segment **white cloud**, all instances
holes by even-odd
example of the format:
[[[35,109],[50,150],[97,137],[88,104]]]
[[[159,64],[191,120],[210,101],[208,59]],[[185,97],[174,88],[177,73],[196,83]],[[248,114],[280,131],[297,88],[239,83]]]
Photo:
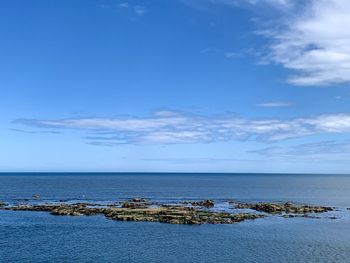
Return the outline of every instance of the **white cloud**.
[[[331,133],[350,133],[350,114],[333,114],[304,118],[298,118],[286,120],[276,119],[259,119],[259,120],[239,118],[225,115],[217,116],[207,116],[188,114],[172,111],[160,111],[148,117],[91,118],[66,119],[54,120],[20,119],[15,121],[15,123],[40,128],[67,129],[81,130],[87,132],[112,134],[109,138],[104,135],[96,137],[85,137],[91,142],[100,141],[104,141],[110,144],[130,143],[134,144],[155,143],[165,144],[170,143],[205,143],[222,141],[241,140],[256,140],[260,141],[271,142],[312,135]]]
[[[312,0],[308,1],[286,0],[187,0],[195,7],[203,7],[203,5],[211,5],[239,7],[247,7],[264,10],[273,8],[281,13],[271,12],[275,16],[273,21],[258,22],[265,28],[258,31],[271,40],[269,46],[269,52],[260,60],[260,64],[265,64],[271,62],[283,65],[287,69],[293,72],[288,79],[288,82],[294,85],[307,86],[317,86],[347,84],[350,83],[350,0]],[[226,53],[225,57],[234,57],[234,53]]]
[[[280,29],[265,31],[268,32],[268,36],[273,38],[273,43],[270,47],[272,52],[268,55],[270,60],[282,65],[286,68],[292,70],[296,73],[289,78],[289,82],[296,85],[312,86],[317,85],[321,85],[342,84],[350,82],[350,21],[349,17],[350,11],[350,1],[346,0],[311,0],[308,4],[303,6],[303,10],[294,10],[290,16],[285,22]]]

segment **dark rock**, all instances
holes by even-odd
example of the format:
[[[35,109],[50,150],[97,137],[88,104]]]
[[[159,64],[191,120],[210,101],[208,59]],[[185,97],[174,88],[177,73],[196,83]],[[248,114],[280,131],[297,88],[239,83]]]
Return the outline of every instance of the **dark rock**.
[[[131,199],[131,202],[137,203],[142,202],[142,203],[146,203],[149,202],[145,199],[139,198],[135,198]]]
[[[209,208],[213,207],[215,203],[214,202],[213,200],[206,200],[202,201],[186,201],[181,203],[186,204],[191,204],[193,206],[201,206]]]
[[[131,202],[124,202],[121,207],[124,208],[145,208],[149,205],[147,203]]]
[[[145,199],[139,198],[134,198],[130,200],[122,203],[121,207],[124,208],[144,208],[148,207],[150,203]]]
[[[257,211],[262,212],[273,214],[284,213],[301,214],[312,213],[322,213],[334,210],[330,207],[319,206],[299,205],[295,205],[289,202],[288,202],[283,204],[275,203],[238,203],[234,204],[235,208],[242,209],[252,209]]]
[[[117,207],[118,205],[118,203],[110,203],[112,204],[108,204],[105,206],[110,207]]]
[[[290,214],[286,214],[282,216],[285,218],[292,218],[296,217],[296,215]]]

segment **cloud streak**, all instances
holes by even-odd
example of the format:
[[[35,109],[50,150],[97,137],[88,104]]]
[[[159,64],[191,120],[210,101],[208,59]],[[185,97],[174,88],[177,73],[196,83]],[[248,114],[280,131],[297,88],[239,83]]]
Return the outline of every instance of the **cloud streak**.
[[[62,134],[61,132],[57,131],[31,131],[19,129],[10,129],[11,131],[20,132],[18,133],[34,134]]]
[[[183,0],[184,3],[191,4],[199,4],[199,3],[203,4],[207,4],[233,6],[250,5],[255,6],[261,4],[267,4],[273,7],[281,7],[285,8],[286,7],[290,7],[294,5],[294,0]]]
[[[258,107],[277,108],[286,107],[290,107],[292,104],[288,102],[266,102],[264,103],[257,104]]]
[[[253,151],[250,151],[250,153],[256,153],[262,155],[266,157],[291,158],[301,158],[313,156],[346,155],[348,156],[350,153],[350,139],[345,141],[325,141],[314,143],[310,143],[297,145],[286,147],[278,147],[280,146],[273,147],[269,147]]]
[[[272,9],[276,11],[287,12],[293,9],[295,5],[295,0],[179,0],[184,4],[188,6],[197,10],[212,13],[214,9],[221,8],[234,8],[259,9],[266,9],[263,7],[267,7],[267,9]]]
[[[350,133],[350,114],[341,113],[337,114],[322,115],[304,118],[297,118],[285,120],[279,119],[251,119],[239,118],[235,116],[223,115],[207,116],[190,114],[173,111],[159,111],[147,117],[135,117],[131,116],[127,117],[103,118],[76,118],[51,120],[29,119],[19,119],[14,121],[14,123],[41,129],[43,128],[79,130],[88,133],[96,133],[100,136],[92,136],[84,137],[90,144],[111,146],[122,144],[169,144],[192,143],[207,143],[229,141],[237,140],[241,141],[248,140],[254,140],[264,142],[273,142],[311,135],[335,133]]]

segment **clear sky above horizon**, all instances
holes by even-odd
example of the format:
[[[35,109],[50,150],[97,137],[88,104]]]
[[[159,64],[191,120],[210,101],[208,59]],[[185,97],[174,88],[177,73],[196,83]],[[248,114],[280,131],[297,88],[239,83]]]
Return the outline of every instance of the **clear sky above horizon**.
[[[0,2],[0,110],[0,171],[114,171],[239,172],[350,173],[350,18],[350,2],[346,0],[152,0],[93,0],[32,1],[6,0]]]

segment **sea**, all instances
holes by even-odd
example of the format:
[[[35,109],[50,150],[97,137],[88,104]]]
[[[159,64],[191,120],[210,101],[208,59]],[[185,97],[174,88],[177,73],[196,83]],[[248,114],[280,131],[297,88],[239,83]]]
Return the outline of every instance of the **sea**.
[[[10,204],[65,201],[70,202],[98,202],[105,203],[126,200],[136,197],[167,203],[175,203],[184,200],[194,200],[213,199],[220,209],[229,199],[245,202],[292,202],[298,204],[325,205],[335,207],[335,211],[329,213],[333,216],[322,216],[318,218],[286,218],[279,216],[269,216],[265,218],[228,225],[178,225],[149,222],[124,222],[109,220],[102,216],[55,216],[45,212],[12,211],[0,210],[0,262],[201,262],[264,262],[350,262],[350,209],[350,175],[282,174],[251,174],[121,173],[0,173],[0,200]],[[41,198],[32,198],[36,195]]]

